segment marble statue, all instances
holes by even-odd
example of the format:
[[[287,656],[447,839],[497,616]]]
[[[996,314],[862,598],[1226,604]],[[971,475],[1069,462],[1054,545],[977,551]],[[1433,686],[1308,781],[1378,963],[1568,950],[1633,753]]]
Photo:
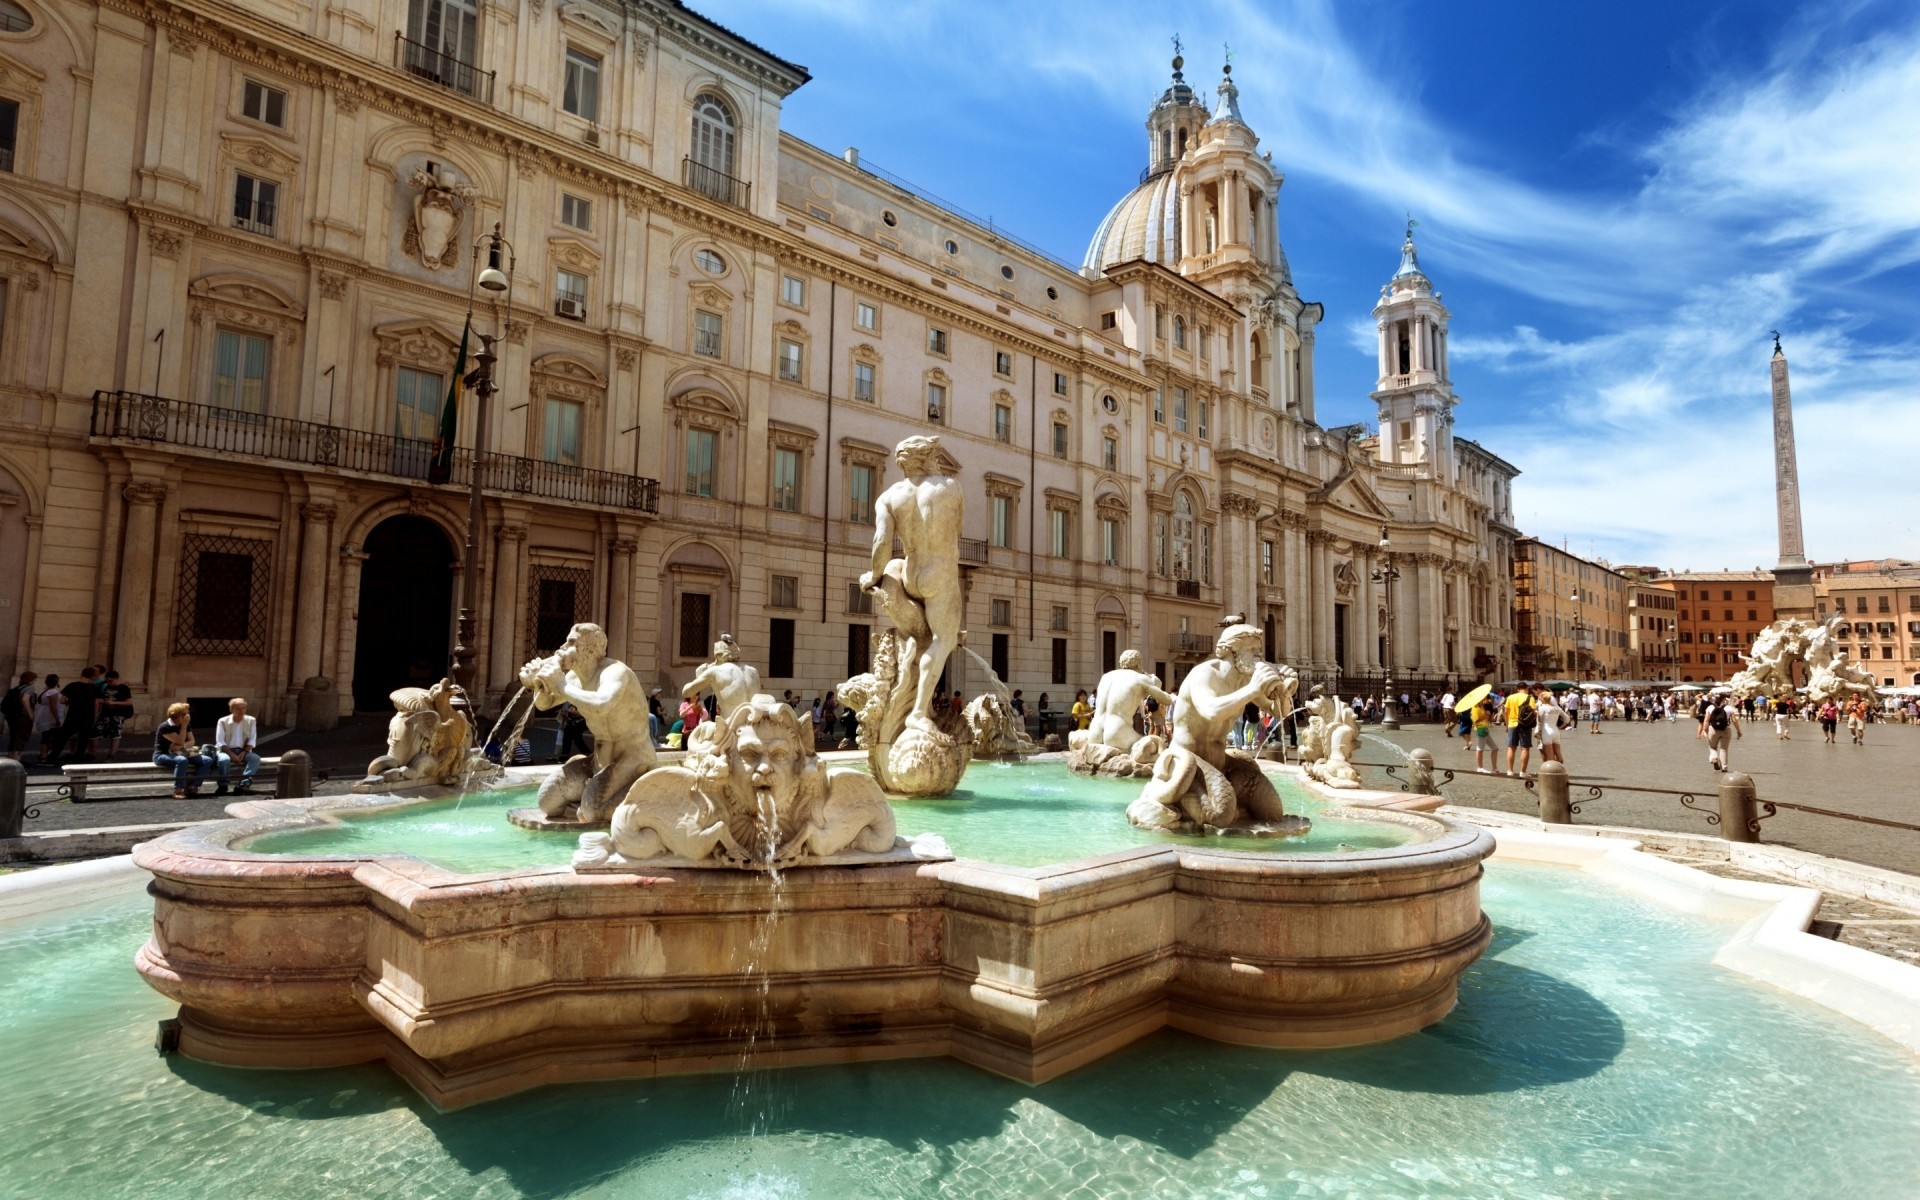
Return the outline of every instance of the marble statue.
[[[896,840],[894,815],[876,781],[859,771],[827,771],[812,749],[811,729],[792,709],[772,696],[760,694],[719,720],[700,723],[691,737],[685,760],[648,773],[632,786],[614,812],[609,832],[583,835],[573,863],[577,871],[677,864],[771,870],[825,862],[911,861],[950,857],[940,839]]]
[[[574,624],[559,650],[550,657],[528,662],[520,671],[520,683],[534,692],[533,707],[545,711],[571,701],[583,716],[595,742],[592,755],[576,755],[542,784],[537,804],[546,817],[588,825],[602,824],[627,787],[655,766],[655,752],[650,735],[645,690],[627,665],[607,657],[607,635],[597,624]]]
[[[457,785],[476,775],[495,774],[500,769],[471,748],[471,725],[465,713],[454,705],[460,689],[451,679],[444,679],[429,688],[408,687],[395,690],[389,697],[396,711],[388,727],[388,751],[370,763],[366,777],[351,786],[355,792],[378,792],[406,786]]]
[[[1141,670],[1145,660],[1138,650],[1129,650],[1121,654],[1117,668],[1104,674],[1097,684],[1089,729],[1070,733],[1068,765],[1075,772],[1128,777],[1149,775],[1165,746],[1157,735],[1140,735],[1134,731],[1133,718],[1150,697],[1166,709],[1174,704],[1174,697],[1164,689],[1159,678]]]
[[[1127,809],[1129,819],[1139,827],[1177,831],[1229,830],[1282,835],[1303,834],[1309,826],[1306,819],[1284,813],[1278,793],[1250,753],[1227,749],[1227,733],[1249,702],[1278,718],[1290,713],[1298,679],[1291,670],[1260,660],[1264,631],[1252,625],[1235,625],[1219,633],[1213,657],[1193,669],[1182,682],[1172,712],[1172,742],[1160,755],[1141,794]]]
[[[740,651],[732,633],[723,633],[712,649],[712,660],[698,668],[694,677],[682,690],[682,698],[695,699],[709,691],[715,694],[717,715],[725,717],[742,704],[747,703],[759,692],[760,676],[757,668],[739,661]]]
[[[1361,780],[1350,759],[1358,739],[1358,722],[1350,706],[1341,703],[1337,697],[1323,694],[1316,688],[1316,694],[1304,705],[1310,719],[1300,737],[1299,754],[1303,769],[1308,776],[1328,786],[1345,789],[1361,787]]]
[[[1837,612],[1815,623],[1798,618],[1785,618],[1772,623],[1758,635],[1742,669],[1728,681],[1735,696],[1767,696],[1788,697],[1796,694],[1795,667],[1802,667],[1807,674],[1806,695],[1815,704],[1875,688],[1875,679],[1870,670],[1852,661],[1835,647],[1835,627],[1845,616]]]
[[[870,570],[860,575],[859,587],[879,597],[893,628],[878,635],[874,670],[841,686],[843,700],[851,690],[860,713],[860,742],[869,752],[870,770],[887,792],[932,797],[951,793],[971,756],[967,741],[939,729],[932,704],[944,665],[963,639],[959,547],[965,501],[959,482],[939,471],[942,456],[938,437],[914,436],[899,442],[895,454],[905,476],[877,498]],[[896,538],[904,551],[901,557],[890,557]]]
[[[964,711],[964,720],[971,737],[973,754],[982,756],[1015,757],[1039,753],[1041,748],[1026,735],[1021,718],[1012,710],[1010,694],[994,676],[996,686],[967,704]]]

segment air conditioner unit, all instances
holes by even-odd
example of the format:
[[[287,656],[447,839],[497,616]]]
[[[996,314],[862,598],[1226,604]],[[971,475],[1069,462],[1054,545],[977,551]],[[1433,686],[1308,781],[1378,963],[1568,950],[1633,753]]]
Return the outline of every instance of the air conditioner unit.
[[[585,320],[584,303],[576,298],[563,296],[557,299],[555,305],[555,314],[574,320]]]
[[[581,135],[584,143],[591,146],[598,146],[600,143],[600,133],[597,127],[588,127]]]

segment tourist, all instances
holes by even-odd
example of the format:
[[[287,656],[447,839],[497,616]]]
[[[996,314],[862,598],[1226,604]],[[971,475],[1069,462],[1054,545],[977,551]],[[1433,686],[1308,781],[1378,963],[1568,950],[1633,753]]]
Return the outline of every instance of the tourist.
[[[60,689],[59,677],[49,673],[44,688],[39,694],[34,711],[34,728],[40,739],[39,762],[43,764],[48,763],[55,731],[63,725],[65,713],[65,698]]]
[[[1086,691],[1083,689],[1076,692],[1075,700],[1070,711],[1074,723],[1072,728],[1076,731],[1087,730],[1092,720],[1093,711],[1088,699]]]
[[[1052,730],[1052,716],[1049,697],[1048,693],[1042,692],[1037,701],[1037,712],[1039,732],[1042,738],[1048,736]]]
[[[851,705],[845,705],[840,707],[840,716],[843,741],[850,747],[857,745],[858,723],[858,715]]]
[[[664,715],[660,698],[663,692],[663,688],[655,687],[649,692],[648,703],[649,735],[655,747],[659,748],[664,744],[665,728]]]
[[[690,696],[684,699],[679,711],[679,719],[677,723],[684,734],[691,734],[706,716],[706,711],[697,697]],[[684,745],[684,738],[681,744]]]
[[[961,715],[964,711],[964,704],[962,698],[962,694],[958,688],[951,693],[950,707],[949,711],[955,716]]]
[[[1493,774],[1487,763],[1498,764],[1498,752],[1492,739],[1492,724],[1496,710],[1493,696],[1490,694],[1473,706],[1469,715],[1472,728],[1472,745],[1475,755],[1477,773]]]
[[[1728,750],[1733,739],[1743,737],[1736,705],[1725,702],[1718,693],[1710,693],[1706,700],[1696,734],[1696,740],[1704,736],[1708,743],[1709,766],[1716,771],[1726,771],[1728,767]]]
[[[195,740],[190,725],[190,706],[184,702],[175,702],[166,709],[167,720],[155,730],[153,761],[155,766],[172,769],[174,773],[172,798],[178,800],[198,796],[201,780],[208,772],[212,762]]]
[[[106,741],[106,755],[111,759],[119,754],[126,719],[131,719],[135,714],[130,686],[119,681],[118,672],[109,671],[106,677],[112,681],[102,696],[92,736]]]
[[[86,667],[81,679],[67,684],[61,690],[64,714],[63,722],[51,732],[51,763],[58,764],[68,744],[75,744],[77,749],[70,759],[79,760],[88,757],[93,728],[97,717],[99,694],[95,681],[99,677],[96,668]]]
[[[1775,700],[1771,705],[1774,724],[1777,740],[1790,740],[1789,725],[1790,716],[1787,705]]]
[[[8,732],[8,756],[17,760],[21,758],[34,732],[34,706],[36,698],[33,686],[38,674],[27,670],[19,676],[17,683],[0,698],[0,716],[4,717]]]
[[[1506,776],[1526,777],[1531,746],[1538,721],[1538,709],[1532,694],[1532,683],[1524,683],[1505,701],[1504,714],[1508,730],[1507,745]],[[1516,750],[1518,754],[1518,770],[1514,769]]]
[[[1585,703],[1589,720],[1589,734],[1602,734],[1600,726],[1604,701],[1601,693],[1597,690],[1591,690],[1586,693]]]
[[[1864,697],[1856,696],[1847,706],[1847,721],[1853,745],[1864,746],[1865,727],[1868,719],[1868,706]]]
[[[835,691],[829,691],[822,701],[820,708],[820,718],[817,728],[824,738],[831,742],[840,723],[840,705]]]
[[[1022,689],[1014,689],[1010,704],[1012,710],[1019,720],[1019,726],[1022,733],[1026,732],[1027,724],[1027,715]]]
[[[257,752],[257,720],[247,713],[247,701],[236,696],[229,701],[229,714],[216,722],[214,750],[216,754],[219,777],[216,794],[228,792],[231,776],[231,767],[237,761],[241,766],[241,778],[231,789],[237,794],[245,794],[251,790],[254,778],[261,764],[261,759]]]
[[[1537,693],[1538,728],[1541,760],[1565,764],[1562,744],[1561,731],[1573,724],[1572,720],[1558,704],[1551,691],[1543,687]]]
[[[1836,737],[1839,708],[1830,697],[1818,707],[1818,718],[1823,734],[1823,744],[1836,744]]]

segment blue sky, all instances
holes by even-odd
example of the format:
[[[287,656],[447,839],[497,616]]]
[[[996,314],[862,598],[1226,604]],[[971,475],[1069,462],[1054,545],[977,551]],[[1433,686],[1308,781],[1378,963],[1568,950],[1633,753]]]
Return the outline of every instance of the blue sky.
[[[1514,508],[1524,531],[1610,561],[1699,569],[1770,567],[1775,560],[1767,330],[1779,327],[1792,367],[1808,554],[1817,560],[1920,555],[1920,3],[1861,0],[1767,3],[1342,0],[1004,3],[909,0],[692,0],[696,9],[813,71],[783,116],[788,131],[835,152],[845,148],[1077,264],[1096,225],[1145,165],[1144,115],[1167,80],[1173,33],[1185,42],[1188,80],[1211,96],[1229,42],[1244,114],[1284,175],[1280,229],[1300,294],[1327,306],[1316,358],[1321,422],[1374,421],[1371,303],[1395,266],[1404,214],[1416,216],[1422,261],[1451,310],[1458,430],[1522,467]]]

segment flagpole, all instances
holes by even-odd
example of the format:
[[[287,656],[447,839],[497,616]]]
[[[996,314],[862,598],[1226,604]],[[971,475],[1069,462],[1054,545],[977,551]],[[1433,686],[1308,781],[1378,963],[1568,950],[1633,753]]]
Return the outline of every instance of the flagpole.
[[[492,294],[495,334],[480,334],[481,348],[466,379],[476,396],[475,440],[469,468],[469,508],[464,559],[462,598],[458,617],[451,675],[461,691],[470,715],[477,713],[474,690],[477,650],[477,620],[482,556],[484,451],[487,444],[492,397],[498,392],[493,372],[498,358],[494,348],[504,334],[500,304],[504,292],[510,314],[513,257],[510,245],[501,236],[498,222],[490,233],[475,243],[476,256],[481,245],[486,245],[487,267],[479,272],[469,292],[468,320],[471,324],[474,284]],[[508,251],[506,273],[499,269],[503,250]]]

